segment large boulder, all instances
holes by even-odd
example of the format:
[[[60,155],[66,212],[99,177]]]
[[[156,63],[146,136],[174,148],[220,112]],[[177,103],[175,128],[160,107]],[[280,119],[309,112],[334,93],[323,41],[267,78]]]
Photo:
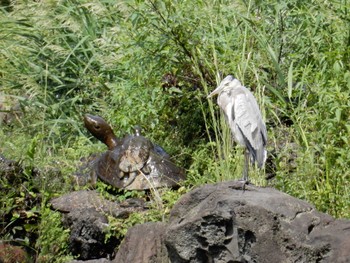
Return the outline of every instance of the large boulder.
[[[170,261],[182,263],[189,262],[211,262],[215,263],[242,262],[276,263],[285,262],[350,262],[350,221],[334,220],[331,216],[316,211],[314,207],[306,202],[295,198],[271,188],[261,188],[248,185],[244,191],[240,182],[227,182],[214,185],[206,185],[190,192],[180,199],[171,212],[170,221],[168,225],[165,240],[170,257]]]
[[[337,220],[326,214],[318,212],[312,205],[271,188],[261,188],[249,185],[244,186],[241,182],[233,181],[197,188],[183,196],[176,204],[172,210],[169,222],[161,226],[156,224],[140,225],[130,229],[124,242],[120,247],[114,262],[155,263],[167,262],[178,263],[201,263],[205,262],[220,263],[257,262],[261,263],[300,262],[338,263],[350,262],[350,220]],[[149,254],[145,251],[152,251],[152,261],[149,257],[135,256]],[[167,260],[163,260],[165,255],[169,256]],[[167,248],[165,253],[163,249],[164,244]],[[149,238],[158,241],[152,243]]]
[[[70,252],[79,259],[83,260],[105,258],[112,258],[115,254],[116,247],[120,244],[120,240],[112,236],[106,242],[106,233],[108,232],[109,222],[107,215],[117,218],[126,218],[132,213],[146,211],[145,202],[141,199],[129,199],[123,202],[113,202],[105,199],[96,191],[81,190],[69,193],[50,201],[53,209],[63,213],[63,222],[64,226],[70,229],[69,246]]]

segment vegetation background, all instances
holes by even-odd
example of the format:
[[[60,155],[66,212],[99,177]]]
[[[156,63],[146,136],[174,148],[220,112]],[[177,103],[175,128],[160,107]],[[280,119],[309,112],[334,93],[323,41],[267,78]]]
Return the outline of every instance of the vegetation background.
[[[350,218],[350,8],[350,2],[343,0],[280,1],[240,0],[189,1],[127,0],[122,1],[102,0],[2,1],[0,16],[0,94],[2,106],[0,133],[0,153],[11,159],[18,160],[25,168],[23,173],[28,179],[15,187],[4,177],[0,178],[2,192],[0,210],[2,221],[0,236],[4,240],[14,240],[32,250],[39,262],[64,262],[68,255],[66,249],[67,231],[62,231],[59,215],[49,210],[47,203],[50,199],[77,188],[72,182],[71,176],[78,167],[80,158],[105,150],[105,146],[93,139],[83,127],[82,114],[89,113],[102,116],[113,126],[118,138],[133,131],[133,126],[139,123],[147,137],[161,145],[172,155],[175,162],[186,169],[188,178],[180,189],[161,191],[163,205],[157,206],[146,216],[135,215],[117,234],[124,235],[127,227],[138,222],[164,219],[172,206],[181,195],[199,185],[240,178],[243,161],[243,151],[231,142],[229,131],[214,100],[207,100],[206,96],[227,74],[233,74],[256,95],[265,119],[268,131],[268,159],[265,172],[253,171],[251,177],[254,184],[268,185],[314,204],[319,210],[340,218]],[[103,193],[109,187],[99,182],[98,189]],[[119,198],[125,198],[131,193],[120,193]]]

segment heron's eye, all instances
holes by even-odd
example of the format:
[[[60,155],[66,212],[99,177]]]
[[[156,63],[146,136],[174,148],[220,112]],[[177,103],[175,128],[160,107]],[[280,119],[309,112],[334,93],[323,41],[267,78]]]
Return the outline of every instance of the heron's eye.
[[[100,128],[100,126],[98,125],[96,125],[94,126],[96,130],[99,130]]]

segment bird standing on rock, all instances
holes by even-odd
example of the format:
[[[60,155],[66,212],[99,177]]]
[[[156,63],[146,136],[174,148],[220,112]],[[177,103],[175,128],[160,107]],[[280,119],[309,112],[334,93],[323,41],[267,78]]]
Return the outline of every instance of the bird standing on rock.
[[[266,160],[267,150],[266,152],[267,136],[266,125],[264,124],[258,104],[253,94],[236,79],[231,75],[224,78],[216,89],[208,95],[208,98],[218,94],[217,103],[224,113],[232,134],[236,142],[245,147],[245,164],[243,172],[243,181],[248,182],[249,159],[252,164],[256,162],[259,168],[263,166]]]

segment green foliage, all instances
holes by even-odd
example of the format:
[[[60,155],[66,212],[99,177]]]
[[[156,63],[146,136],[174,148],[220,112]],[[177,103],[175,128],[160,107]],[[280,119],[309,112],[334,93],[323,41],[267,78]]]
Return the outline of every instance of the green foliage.
[[[16,117],[11,124],[0,123],[0,150],[6,157],[21,161],[24,167],[25,187],[7,191],[2,198],[1,215],[14,211],[18,204],[23,204],[24,196],[40,193],[42,205],[35,208],[35,214],[49,219],[50,214],[45,205],[50,198],[75,188],[71,178],[80,158],[106,150],[105,146],[91,137],[83,127],[82,118],[83,113],[99,114],[113,126],[119,138],[132,131],[135,124],[143,126],[143,134],[165,148],[177,164],[187,169],[187,179],[178,191],[153,191],[151,198],[152,208],[148,214],[135,214],[125,222],[114,222],[111,233],[122,237],[130,225],[146,221],[166,220],[169,210],[180,195],[199,185],[240,178],[243,164],[243,151],[232,142],[230,132],[215,101],[206,99],[206,95],[217,85],[224,75],[233,74],[255,94],[264,116],[268,130],[268,159],[265,172],[251,169],[250,177],[256,185],[271,185],[285,192],[313,203],[318,209],[338,217],[350,217],[349,169],[350,107],[349,101],[350,73],[349,63],[350,49],[349,3],[345,1],[309,1],[289,0],[285,2],[251,0],[247,1],[190,1],[126,0],[121,2],[61,0],[57,1],[21,1],[0,10],[0,112],[6,114],[8,110],[1,108],[3,94],[10,96],[12,105],[9,114],[19,109],[24,112]],[[40,224],[28,232],[40,235],[37,247],[43,255],[48,255],[51,235],[59,235],[58,224],[54,226],[51,234]],[[105,196],[115,201],[145,193],[117,192],[99,181],[97,188]],[[57,261],[64,255],[65,247],[57,246]],[[31,176],[36,169],[46,176]],[[275,178],[267,183],[264,179],[264,175]],[[1,181],[10,190],[11,183]],[[26,208],[29,215],[32,208]]]
[[[68,240],[69,234],[69,230],[64,229],[61,224],[61,216],[59,212],[53,212],[50,208],[44,207],[41,211],[42,221],[45,222],[41,224],[39,230],[39,237],[36,244],[36,248],[39,252],[37,262],[66,262],[73,259],[72,257],[67,255]]]
[[[165,221],[167,220],[171,209],[174,205],[181,195],[185,194],[187,190],[185,187],[181,187],[177,190],[165,189],[155,189],[156,193],[152,193],[151,199],[148,203],[150,209],[146,211],[142,212],[136,212],[131,214],[128,218],[124,219],[109,217],[109,229],[107,230],[106,239],[110,238],[112,236],[122,239],[126,234],[128,229],[136,224],[140,224],[148,222],[152,222]]]

